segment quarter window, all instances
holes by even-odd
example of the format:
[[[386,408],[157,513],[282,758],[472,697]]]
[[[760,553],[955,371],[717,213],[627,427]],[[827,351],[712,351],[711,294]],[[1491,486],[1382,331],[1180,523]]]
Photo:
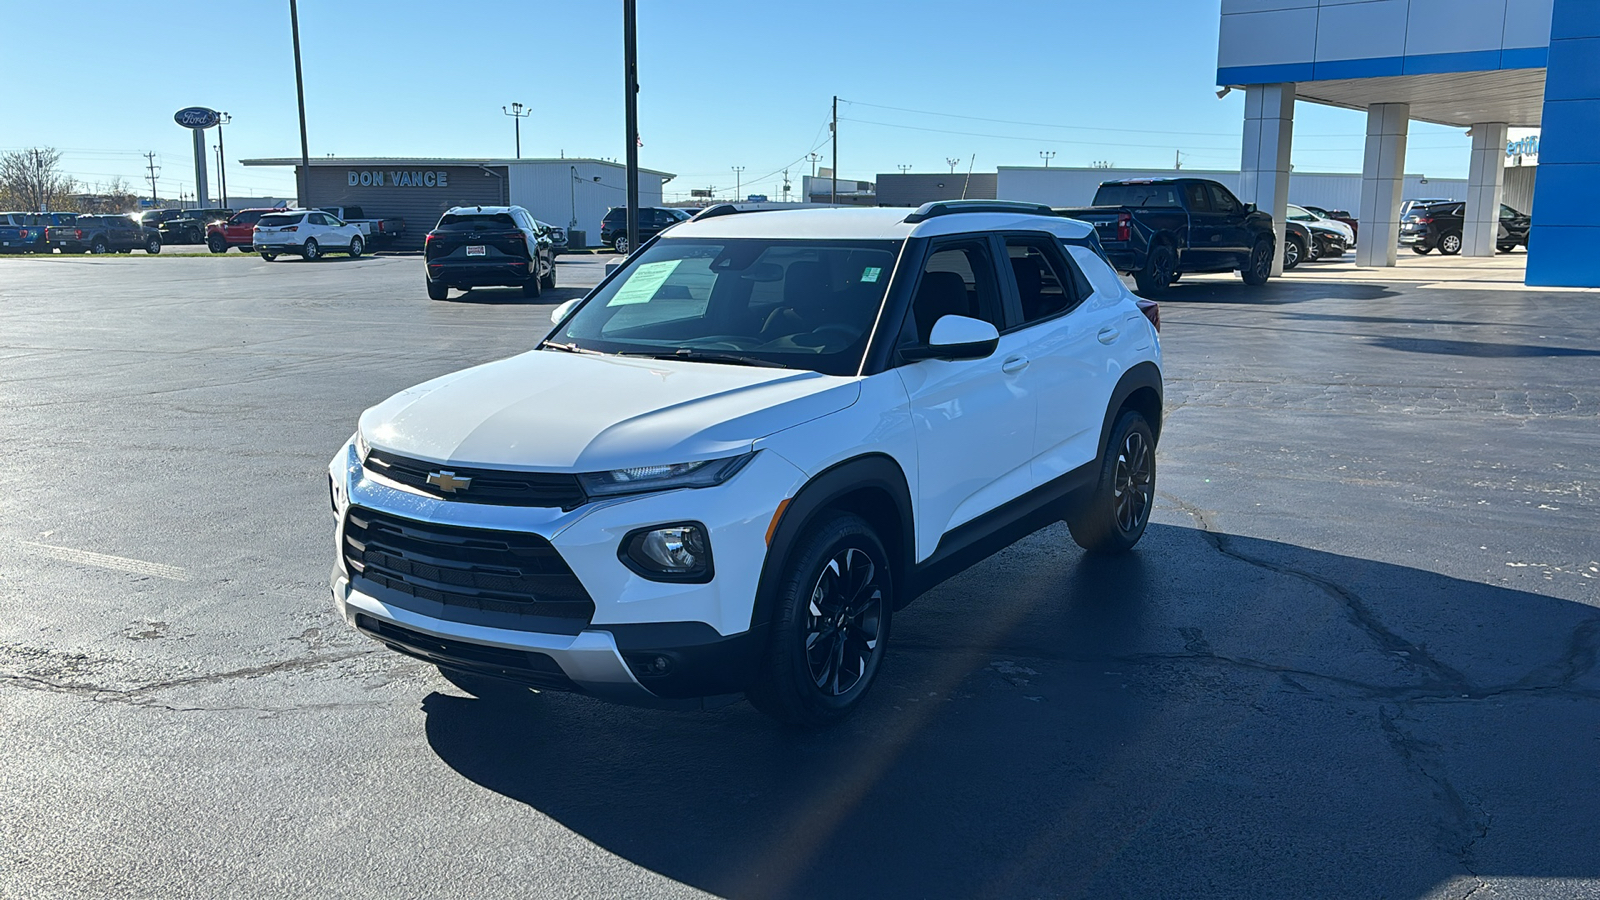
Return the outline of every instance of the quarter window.
[[[1048,249],[1048,242],[1041,239],[1022,237],[1011,237],[1006,240],[1007,254],[1021,304],[1022,324],[1026,325],[1061,314],[1075,307],[1082,300],[1075,275],[1059,257]]]

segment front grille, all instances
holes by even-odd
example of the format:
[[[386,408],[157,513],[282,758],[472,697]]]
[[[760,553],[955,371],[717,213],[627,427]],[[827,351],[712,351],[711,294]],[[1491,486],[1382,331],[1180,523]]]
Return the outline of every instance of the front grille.
[[[366,462],[368,470],[392,481],[445,500],[503,506],[576,508],[587,501],[576,475],[559,473],[519,472],[463,467],[415,460],[379,450],[370,450]],[[471,479],[468,488],[447,492],[428,481],[429,474],[448,470],[458,479]]]
[[[544,617],[539,629],[576,635],[592,618],[595,606],[584,587],[549,541],[536,534],[439,525],[402,518],[351,506],[346,519],[343,547],[345,563],[354,578],[427,601],[464,609]]]

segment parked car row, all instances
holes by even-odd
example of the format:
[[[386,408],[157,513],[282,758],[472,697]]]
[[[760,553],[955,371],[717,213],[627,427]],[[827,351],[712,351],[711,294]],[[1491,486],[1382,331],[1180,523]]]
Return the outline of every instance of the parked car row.
[[[1423,201],[1408,201],[1407,212],[1402,216],[1399,239],[1401,246],[1410,247],[1416,254],[1425,255],[1437,249],[1442,255],[1456,255],[1462,251],[1465,219],[1465,203],[1460,201],[1427,202]],[[1530,217],[1502,203],[1499,212],[1496,242],[1496,249],[1503,253],[1511,252],[1518,246],[1527,247],[1531,221]]]
[[[50,227],[69,225],[79,217],[73,213],[46,213],[0,212],[0,253],[48,253],[54,250],[47,233]]]

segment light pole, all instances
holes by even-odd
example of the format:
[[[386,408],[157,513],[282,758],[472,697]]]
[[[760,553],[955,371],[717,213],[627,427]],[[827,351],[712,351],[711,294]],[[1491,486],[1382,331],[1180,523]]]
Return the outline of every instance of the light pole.
[[[736,187],[734,197],[734,203],[740,202],[742,187],[742,171],[746,168],[743,166],[733,166],[732,169],[736,175]]]
[[[222,111],[219,115],[218,126],[218,135],[219,141],[217,146],[218,170],[222,200],[221,204],[224,208],[228,207],[225,167],[225,145],[223,137],[223,126],[231,122],[231,115]]]
[[[947,157],[946,161],[950,168],[950,173],[953,174],[957,165],[959,164],[959,158],[953,158]]]
[[[569,227],[569,237],[571,231],[576,229],[578,223],[576,218],[575,199],[575,186],[578,180],[575,165],[569,166],[571,177],[571,181],[569,189],[571,209]]]
[[[504,105],[502,109],[504,115],[513,117],[515,121],[516,149],[516,158],[520,160],[520,121],[531,115],[531,108],[525,108],[523,104],[514,102],[508,110]]]
[[[913,166],[906,164],[900,164],[896,166],[900,171],[901,174],[906,174]]]
[[[297,201],[303,209],[310,206],[309,190],[309,160],[301,59],[296,0],[289,0],[290,4],[291,21],[297,90],[302,157],[297,189]]]
[[[1057,151],[1040,151],[1039,154],[1044,161],[1044,167],[1048,169],[1051,158],[1052,159],[1057,155]]]
[[[806,157],[811,163],[812,170],[810,176],[814,179],[816,175],[816,166],[821,157],[821,155],[815,152],[810,152]]]
[[[624,31],[626,160],[627,247],[630,254],[639,247],[639,215],[638,154],[639,138],[637,122],[637,95],[638,91],[636,29],[636,0],[623,0]]]

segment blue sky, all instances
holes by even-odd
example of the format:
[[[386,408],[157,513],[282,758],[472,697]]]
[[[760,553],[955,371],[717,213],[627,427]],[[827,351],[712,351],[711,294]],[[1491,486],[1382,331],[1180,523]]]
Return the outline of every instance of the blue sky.
[[[841,96],[840,169],[849,178],[899,170],[946,171],[949,156],[989,172],[999,165],[1041,165],[1040,151],[1055,151],[1052,165],[1170,166],[1179,151],[1187,168],[1237,168],[1243,95],[1214,96],[1219,0],[990,0],[986,3],[812,0],[804,5],[722,0],[639,0],[641,164],[679,174],[667,191],[713,186],[731,193],[738,165],[745,192],[777,193],[778,171],[788,165],[797,191],[812,148],[826,155],[830,97]],[[314,156],[511,156],[514,128],[500,107],[519,100],[535,110],[523,123],[524,156],[623,156],[620,0],[430,2],[301,0],[300,15],[311,152]],[[90,184],[121,176],[140,189],[146,151],[157,151],[164,197],[194,182],[188,134],[170,118],[181,107],[203,104],[233,114],[225,135],[229,159],[299,155],[287,0],[232,2],[77,0],[71,4],[0,0],[11,86],[0,93],[0,149],[54,145],[71,173]],[[1303,103],[1297,109],[1294,166],[1301,171],[1360,171],[1365,115]],[[1470,143],[1461,130],[1413,123],[1407,172],[1464,177]],[[233,195],[292,194],[291,170],[244,168],[231,161],[227,179]],[[22,78],[51,88],[18,90]]]

